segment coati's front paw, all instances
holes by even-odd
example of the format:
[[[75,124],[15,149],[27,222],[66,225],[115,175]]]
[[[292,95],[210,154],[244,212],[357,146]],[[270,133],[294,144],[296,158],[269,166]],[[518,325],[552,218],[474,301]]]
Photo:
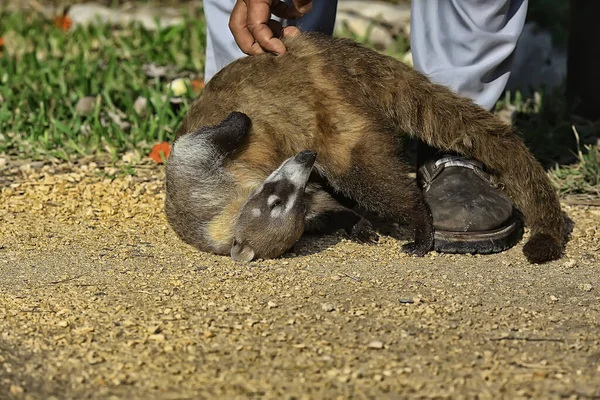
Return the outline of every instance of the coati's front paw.
[[[413,256],[422,257],[426,255],[430,250],[429,246],[424,246],[415,242],[409,242],[411,243],[404,244],[401,248],[401,250],[409,255]]]
[[[379,239],[378,234],[374,231],[370,222],[367,219],[363,218],[360,221],[354,225],[350,233],[350,237],[351,239],[360,243],[367,243],[374,244],[378,243]]]

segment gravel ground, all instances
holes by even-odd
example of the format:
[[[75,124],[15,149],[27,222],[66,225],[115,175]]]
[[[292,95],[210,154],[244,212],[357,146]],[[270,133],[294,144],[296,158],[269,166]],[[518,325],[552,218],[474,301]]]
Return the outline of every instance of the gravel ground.
[[[421,259],[408,257],[398,250],[402,241],[392,235],[383,237],[376,247],[348,242],[343,235],[304,239],[284,259],[236,265],[227,258],[199,253],[180,242],[167,226],[163,213],[163,168],[142,163],[136,176],[110,178],[115,172],[98,161],[84,160],[74,165],[32,163],[21,164],[5,160],[0,165],[0,389],[0,398],[54,399],[148,399],[257,398],[496,399],[600,399],[600,207],[565,204],[565,210],[575,223],[565,259],[545,266],[530,266],[523,258],[520,245],[502,254],[482,257],[432,254]]]

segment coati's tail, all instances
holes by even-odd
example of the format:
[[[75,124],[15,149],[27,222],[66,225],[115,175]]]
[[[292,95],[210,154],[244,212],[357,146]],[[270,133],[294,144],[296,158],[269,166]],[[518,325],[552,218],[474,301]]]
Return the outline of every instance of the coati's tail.
[[[349,39],[330,39],[318,34],[305,34],[288,40],[287,45],[294,47],[291,53],[304,54],[308,59],[318,49],[324,58],[316,78],[325,82],[336,81],[339,88],[353,103],[371,115],[373,120],[387,129],[412,135],[441,150],[454,152],[476,159],[485,164],[498,179],[517,207],[523,214],[532,234],[524,249],[527,259],[534,264],[561,258],[564,239],[564,225],[560,203],[548,177],[542,167],[509,125],[504,123],[490,112],[477,105],[470,99],[456,95],[449,88],[434,84],[422,74],[398,60],[367,48]],[[381,121],[382,110],[388,116],[387,121]],[[302,43],[302,36],[307,38],[308,46]]]
[[[559,200],[544,170],[512,128],[490,112],[478,106],[471,100],[457,96],[447,88],[439,85],[432,85],[421,75],[408,73],[404,67],[400,73],[403,77],[395,80],[400,83],[388,109],[394,122],[401,130],[417,137],[432,146],[447,151],[452,151],[478,160],[486,165],[497,177],[500,183],[524,216],[526,224],[531,228],[531,237],[522,250],[530,263],[541,263],[560,258],[562,254],[564,224]]]

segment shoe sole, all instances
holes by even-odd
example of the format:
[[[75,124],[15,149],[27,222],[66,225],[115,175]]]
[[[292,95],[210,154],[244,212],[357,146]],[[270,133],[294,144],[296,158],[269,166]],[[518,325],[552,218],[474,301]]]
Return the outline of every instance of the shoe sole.
[[[465,254],[489,254],[498,253],[509,249],[513,247],[521,240],[524,231],[522,222],[519,218],[513,215],[508,225],[496,230],[483,232],[462,232],[436,231],[434,238],[434,250],[442,253]]]

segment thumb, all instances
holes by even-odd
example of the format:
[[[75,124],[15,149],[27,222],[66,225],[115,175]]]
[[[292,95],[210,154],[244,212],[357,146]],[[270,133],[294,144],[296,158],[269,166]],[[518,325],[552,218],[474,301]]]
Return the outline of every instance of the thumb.
[[[296,9],[302,13],[306,13],[312,10],[313,0],[293,0]]]

